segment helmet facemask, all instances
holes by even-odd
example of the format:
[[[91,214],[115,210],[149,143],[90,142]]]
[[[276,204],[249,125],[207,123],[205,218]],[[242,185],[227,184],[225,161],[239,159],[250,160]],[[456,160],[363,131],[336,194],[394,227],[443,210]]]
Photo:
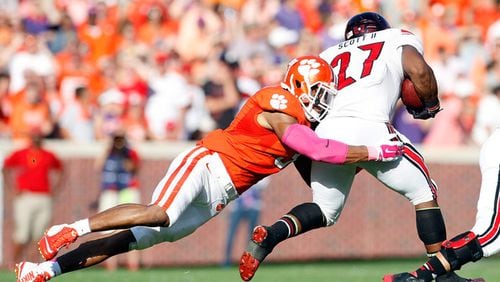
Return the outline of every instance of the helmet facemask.
[[[307,119],[312,122],[318,122],[322,120],[328,113],[331,107],[331,104],[336,94],[335,88],[333,87],[333,83],[328,84],[321,82],[317,82],[310,86],[308,92],[301,94],[298,98],[300,103],[304,110]]]

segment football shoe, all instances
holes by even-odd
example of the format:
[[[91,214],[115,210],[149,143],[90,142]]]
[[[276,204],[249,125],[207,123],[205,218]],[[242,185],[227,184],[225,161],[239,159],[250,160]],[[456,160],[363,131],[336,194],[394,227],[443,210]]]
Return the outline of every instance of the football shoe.
[[[273,248],[266,244],[266,239],[269,235],[266,226],[256,226],[253,232],[247,250],[243,254],[240,260],[239,270],[241,279],[245,281],[250,281],[254,276],[260,264],[265,258],[269,254],[271,253]]]
[[[455,272],[451,272],[437,277],[435,280],[437,282],[484,282],[486,281],[482,278],[479,278],[469,279],[458,276]]]
[[[424,279],[420,279],[415,276],[415,275],[410,273],[404,272],[405,273],[393,274],[389,274],[384,276],[382,281],[385,282],[431,282],[429,281],[425,281]]]
[[[77,239],[78,235],[76,230],[68,225],[56,225],[48,229],[43,237],[38,241],[38,246],[40,253],[45,260],[50,260],[55,257],[60,249],[72,243]]]
[[[44,282],[50,280],[51,277],[49,273],[41,270],[38,264],[29,262],[22,262],[18,264],[17,263],[15,269],[16,277],[16,281],[19,282]]]

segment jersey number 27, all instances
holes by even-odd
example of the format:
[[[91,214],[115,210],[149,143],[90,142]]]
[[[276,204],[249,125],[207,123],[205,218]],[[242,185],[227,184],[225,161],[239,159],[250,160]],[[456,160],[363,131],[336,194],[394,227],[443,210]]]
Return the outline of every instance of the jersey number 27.
[[[338,55],[332,60],[331,65],[334,68],[340,65],[338,76],[338,80],[337,89],[339,90],[356,82],[355,78],[345,75],[351,61],[351,52],[345,52]],[[374,61],[378,59],[381,53],[384,43],[383,41],[374,43],[358,46],[359,49],[365,52],[369,52],[368,57],[364,60],[361,74],[360,79],[370,75],[373,67]]]

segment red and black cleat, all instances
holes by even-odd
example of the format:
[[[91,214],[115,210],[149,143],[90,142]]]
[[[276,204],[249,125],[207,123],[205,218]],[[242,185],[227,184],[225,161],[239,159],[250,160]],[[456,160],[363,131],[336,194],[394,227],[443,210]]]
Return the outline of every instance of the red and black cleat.
[[[409,273],[405,272],[406,273],[393,274],[389,274],[384,276],[382,281],[385,282],[429,282],[422,279],[417,278],[414,274]]]
[[[268,254],[272,252],[272,248],[265,247],[265,239],[267,238],[268,234],[266,227],[262,226],[255,227],[250,241],[247,249],[241,257],[240,262],[239,268],[240,276],[243,281],[250,281],[254,276],[260,264],[265,258]]]

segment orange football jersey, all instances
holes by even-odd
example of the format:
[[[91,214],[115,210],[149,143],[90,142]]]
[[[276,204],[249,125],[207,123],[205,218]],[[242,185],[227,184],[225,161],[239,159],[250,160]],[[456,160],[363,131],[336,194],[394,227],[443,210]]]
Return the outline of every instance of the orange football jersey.
[[[264,177],[277,172],[294,160],[296,152],[284,146],[274,132],[259,125],[257,121],[257,116],[264,111],[285,113],[296,118],[299,124],[311,126],[298,100],[294,95],[280,87],[268,87],[262,89],[249,98],[228,128],[224,130],[217,130],[211,133],[201,140],[199,144],[211,150],[219,153],[234,184],[240,194]]]

